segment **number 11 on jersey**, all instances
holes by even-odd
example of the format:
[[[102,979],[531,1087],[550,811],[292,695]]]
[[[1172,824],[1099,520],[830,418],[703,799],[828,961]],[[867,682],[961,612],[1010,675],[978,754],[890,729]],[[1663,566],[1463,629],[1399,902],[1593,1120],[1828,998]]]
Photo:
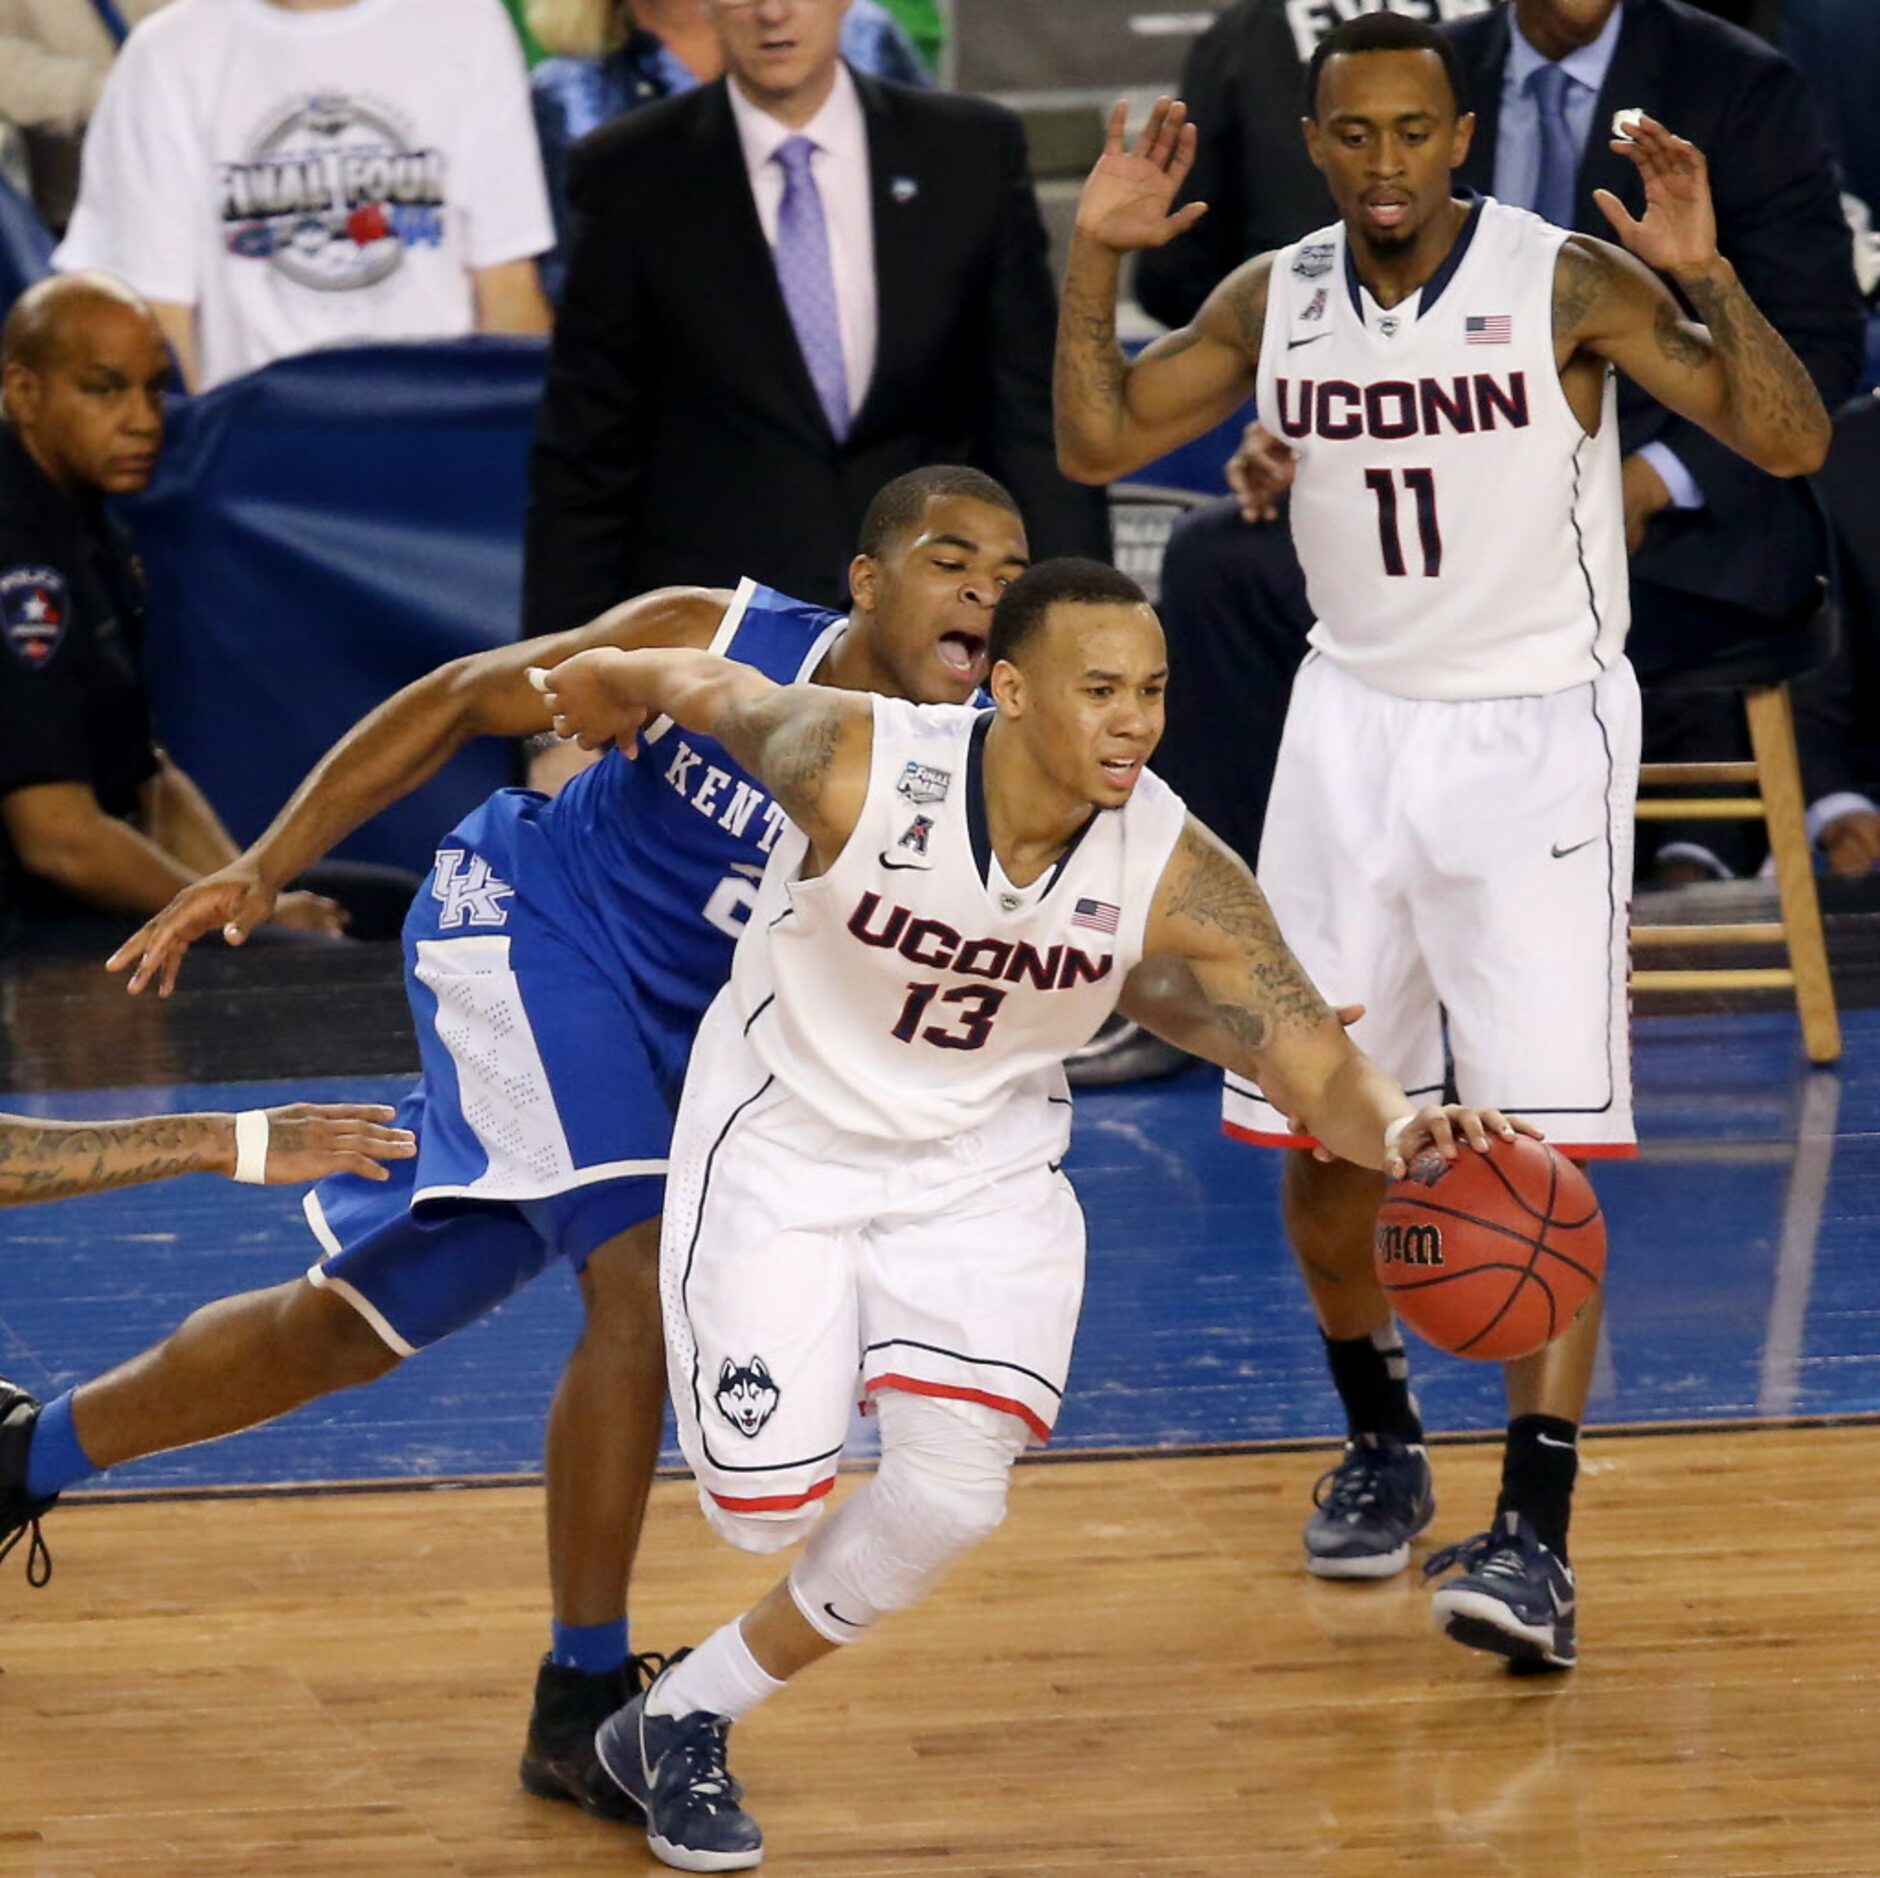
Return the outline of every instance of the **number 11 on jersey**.
[[[1405,488],[1415,495],[1417,528],[1423,559],[1422,576],[1433,578],[1441,574],[1442,542],[1436,508],[1434,472],[1426,468],[1410,468],[1401,472]],[[1380,542],[1386,574],[1405,577],[1407,570],[1399,528],[1397,491],[1394,473],[1386,469],[1369,469],[1363,474],[1366,485],[1377,498]]]

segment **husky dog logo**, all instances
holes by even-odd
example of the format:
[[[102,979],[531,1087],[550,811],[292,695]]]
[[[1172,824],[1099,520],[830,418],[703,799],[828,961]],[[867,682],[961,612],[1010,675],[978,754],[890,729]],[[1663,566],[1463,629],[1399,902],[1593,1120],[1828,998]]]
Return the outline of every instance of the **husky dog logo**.
[[[714,1398],[720,1413],[746,1438],[755,1438],[774,1413],[780,1400],[780,1391],[762,1358],[754,1355],[747,1365],[735,1366],[728,1357],[722,1364]]]

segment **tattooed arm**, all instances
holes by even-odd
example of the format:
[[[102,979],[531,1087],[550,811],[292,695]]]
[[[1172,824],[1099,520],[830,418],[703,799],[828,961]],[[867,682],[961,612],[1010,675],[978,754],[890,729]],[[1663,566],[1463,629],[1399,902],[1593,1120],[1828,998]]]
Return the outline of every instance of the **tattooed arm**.
[[[1147,932],[1144,966],[1163,970],[1176,961],[1192,973],[1202,1003],[1183,1020],[1165,1026],[1160,1013],[1179,1008],[1179,978],[1164,977],[1157,1003],[1139,1002],[1136,1013],[1175,1042],[1258,1084],[1271,1103],[1297,1118],[1334,1153],[1361,1166],[1385,1166],[1385,1128],[1414,1109],[1401,1087],[1359,1052],[1291,953],[1251,872],[1209,831],[1191,816],[1159,884]]]
[[[529,677],[546,698],[556,731],[590,749],[616,744],[631,756],[642,727],[658,714],[718,741],[761,782],[808,837],[822,866],[840,852],[860,813],[868,782],[873,732],[872,704],[867,696],[811,684],[778,685],[749,666],[704,651],[676,649],[588,650],[551,668],[533,668]]]
[[[1059,464],[1067,476],[1085,483],[1110,482],[1227,419],[1253,392],[1271,263],[1269,255],[1245,263],[1216,287],[1190,325],[1160,337],[1130,361],[1123,356],[1116,335],[1116,297],[1121,255],[1080,232],[1074,236],[1060,307],[1053,398]]]
[[[199,1113],[100,1123],[63,1123],[0,1115],[0,1206],[66,1198],[152,1182],[187,1173],[235,1173],[237,1153],[234,1115],[225,1113]],[[386,1106],[297,1104],[268,1110],[269,1144],[264,1177],[271,1184],[306,1182],[345,1170],[383,1181],[382,1160],[410,1158],[416,1151],[411,1134],[387,1126],[395,1112]]]
[[[1804,365],[1750,299],[1731,264],[1719,254],[1705,162],[1700,152],[1647,117],[1635,128],[1631,143],[1614,144],[1638,164],[1646,180],[1647,213],[1636,221],[1609,191],[1597,191],[1597,200],[1632,254],[1593,238],[1576,235],[1563,244],[1556,272],[1554,307],[1556,350],[1563,366],[1577,352],[1613,363],[1665,406],[1701,426],[1762,470],[1781,477],[1808,474],[1822,465],[1831,436],[1829,415]],[[1672,277],[1704,323],[1687,320],[1652,268]]]
[[[1082,190],[1060,306],[1053,395],[1058,458],[1065,475],[1086,483],[1106,483],[1218,423],[1231,414],[1251,392],[1264,320],[1270,257],[1261,257],[1235,270],[1214,290],[1191,324],[1159,339],[1130,362],[1121,351],[1116,330],[1118,284],[1124,253],[1162,245],[1198,220],[1206,205],[1192,204],[1172,212],[1172,202],[1193,160],[1194,136],[1181,104],[1159,100],[1133,152],[1123,148],[1124,106],[1112,113],[1105,149]]]

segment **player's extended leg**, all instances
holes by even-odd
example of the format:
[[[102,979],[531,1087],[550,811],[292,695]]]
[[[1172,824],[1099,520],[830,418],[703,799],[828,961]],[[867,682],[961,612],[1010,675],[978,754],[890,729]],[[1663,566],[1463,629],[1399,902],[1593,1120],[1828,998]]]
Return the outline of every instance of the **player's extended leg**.
[[[1305,1152],[1288,1153],[1282,1179],[1282,1207],[1288,1237],[1315,1309],[1333,1381],[1347,1417],[1348,1437],[1343,1457],[1318,1483],[1316,1509],[1304,1532],[1308,1570],[1319,1577],[1380,1578],[1397,1574],[1408,1564],[1410,1540],[1427,1526],[1436,1509],[1420,1419],[1409,1388],[1407,1354],[1374,1268],[1372,1245],[1383,1176],[1342,1161],[1321,1163]]]
[[[541,1665],[520,1777],[525,1788],[543,1797],[568,1799],[603,1817],[639,1819],[639,1810],[600,1770],[592,1749],[595,1728],[639,1690],[639,1664],[628,1657],[627,1589],[659,1448],[666,1395],[658,1280],[659,1222],[656,1216],[618,1234],[590,1255],[580,1275],[586,1321],[564,1369],[549,1413],[546,1442],[547,1543],[554,1613],[553,1646]]]
[[[303,1279],[217,1301],[193,1312],[169,1338],[42,1407],[23,1392],[0,1383],[0,1545],[49,1508],[60,1492],[109,1466],[249,1429],[332,1391],[374,1380],[400,1359],[344,1299]]]
[[[979,1404],[893,1392],[877,1394],[883,1455],[876,1475],[815,1528],[793,1570],[758,1605],[679,1658],[650,1688],[604,1725],[595,1743],[609,1774],[647,1807],[649,1845],[663,1861],[683,1869],[740,1869],[761,1861],[762,1837],[724,1763],[728,1728],[811,1664],[866,1635],[883,1616],[919,1602],[960,1557],[995,1531],[1005,1518],[1011,1465],[1029,1437],[1022,1421]],[[755,1551],[775,1549],[775,1521],[731,1515],[720,1528]]]

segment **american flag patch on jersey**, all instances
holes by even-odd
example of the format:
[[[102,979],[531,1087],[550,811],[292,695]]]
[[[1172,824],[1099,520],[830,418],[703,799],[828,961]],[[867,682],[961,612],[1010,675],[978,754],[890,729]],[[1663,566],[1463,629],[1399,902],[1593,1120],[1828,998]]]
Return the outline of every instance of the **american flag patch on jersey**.
[[[1113,935],[1117,932],[1121,909],[1117,905],[1083,897],[1076,901],[1071,924],[1096,930],[1107,935]]]
[[[1509,315],[1465,316],[1465,344],[1475,345],[1510,344],[1512,336],[1512,321]]]

